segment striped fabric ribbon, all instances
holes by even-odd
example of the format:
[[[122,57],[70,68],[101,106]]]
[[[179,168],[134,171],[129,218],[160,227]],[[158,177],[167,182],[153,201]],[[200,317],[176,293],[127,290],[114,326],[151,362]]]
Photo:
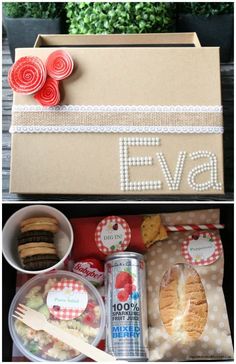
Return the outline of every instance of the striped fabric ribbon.
[[[208,224],[198,225],[194,225],[190,224],[192,225],[181,225],[165,226],[166,230],[170,232],[179,232],[190,231],[209,230],[224,229],[224,225],[222,224]]]

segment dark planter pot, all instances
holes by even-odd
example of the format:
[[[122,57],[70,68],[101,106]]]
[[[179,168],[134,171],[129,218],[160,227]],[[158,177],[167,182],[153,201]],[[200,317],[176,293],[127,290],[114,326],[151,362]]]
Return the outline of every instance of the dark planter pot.
[[[233,59],[233,19],[233,14],[216,15],[208,17],[204,16],[198,16],[190,14],[179,14],[177,21],[177,32],[196,32],[199,38],[200,42],[202,46],[220,46],[220,52],[221,62],[227,62]]]
[[[60,34],[63,30],[62,26],[62,22],[61,18],[49,19],[25,18],[16,18],[4,17],[4,23],[6,30],[10,49],[11,57],[14,63],[15,53],[15,48],[24,48],[33,47],[38,34]]]

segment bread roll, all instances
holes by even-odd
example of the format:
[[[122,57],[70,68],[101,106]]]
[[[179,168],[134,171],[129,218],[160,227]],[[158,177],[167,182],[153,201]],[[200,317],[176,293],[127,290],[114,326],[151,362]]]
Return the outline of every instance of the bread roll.
[[[201,336],[207,321],[208,310],[208,306],[204,289],[198,274],[190,265],[184,264],[176,264],[169,269],[164,275],[161,282],[160,293],[160,316],[167,332],[174,340],[183,342],[183,343],[196,340]]]

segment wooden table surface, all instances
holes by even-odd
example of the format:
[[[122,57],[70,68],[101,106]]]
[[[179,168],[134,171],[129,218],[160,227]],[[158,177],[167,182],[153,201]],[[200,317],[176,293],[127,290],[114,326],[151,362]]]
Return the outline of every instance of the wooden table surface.
[[[202,196],[192,195],[159,196],[155,195],[145,196],[126,196],[115,195],[109,196],[87,195],[25,195],[9,194],[10,163],[11,141],[9,131],[11,120],[12,94],[7,82],[7,76],[8,70],[12,63],[6,37],[3,37],[3,51],[2,84],[3,88],[2,95],[2,124],[3,128],[2,139],[2,175],[3,201],[83,201],[87,200],[96,201],[116,200],[125,201],[129,200],[144,201],[191,201],[195,200],[202,201],[218,201],[222,200],[227,201],[233,200],[233,170],[234,166],[233,159],[233,145],[234,147],[233,135],[233,63],[221,64],[221,72],[222,94],[224,113],[224,169],[225,191],[225,195],[206,195]]]

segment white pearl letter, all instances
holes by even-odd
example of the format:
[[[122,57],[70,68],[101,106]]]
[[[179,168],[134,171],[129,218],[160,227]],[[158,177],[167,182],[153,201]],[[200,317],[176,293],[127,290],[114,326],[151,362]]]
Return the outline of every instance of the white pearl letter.
[[[129,157],[129,147],[136,146],[159,146],[159,138],[149,138],[145,137],[141,138],[137,138],[131,137],[133,138],[120,138],[120,171],[121,191],[133,191],[152,190],[156,190],[161,188],[161,182],[153,180],[154,181],[137,181],[131,182],[129,179],[129,166],[149,166],[153,164],[153,159],[151,156],[137,157]]]
[[[178,158],[174,176],[173,178],[167,164],[165,157],[163,153],[158,153],[156,154],[161,167],[162,171],[164,175],[168,186],[170,190],[179,190],[180,183],[181,181],[181,177],[183,172],[184,164],[186,156],[186,152],[185,151],[181,151]]]
[[[198,151],[190,154],[190,159],[195,160],[201,158],[209,158],[209,162],[198,166],[194,168],[189,172],[188,179],[188,183],[190,187],[197,191],[204,191],[210,189],[221,190],[222,188],[222,184],[218,182],[217,173],[217,158],[215,154],[211,152],[205,151]],[[198,175],[206,171],[210,171],[210,180],[206,182],[202,183],[196,183],[195,180]]]

